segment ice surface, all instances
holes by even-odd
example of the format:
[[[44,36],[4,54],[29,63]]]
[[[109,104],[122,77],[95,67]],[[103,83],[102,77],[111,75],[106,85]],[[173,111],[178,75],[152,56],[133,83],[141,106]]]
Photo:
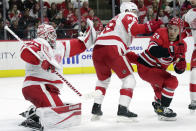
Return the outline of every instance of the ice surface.
[[[189,93],[189,78],[190,72],[188,71],[181,75],[178,75],[173,72],[171,73],[175,75],[179,78],[179,86],[175,92],[174,98],[170,107],[177,113],[177,121],[159,121],[153,110],[151,103],[153,100],[154,94],[152,89],[149,84],[145,82],[140,79],[137,73],[134,74],[137,82],[132,101],[129,108],[132,111],[138,114],[138,122],[130,123],[116,123],[116,115],[118,104],[119,95],[119,91],[121,86],[121,82],[114,73],[112,76],[111,82],[108,88],[107,93],[102,106],[103,116],[100,121],[92,122],[90,121],[91,115],[91,111],[93,100],[86,101],[79,98],[70,88],[65,85],[61,92],[61,97],[64,102],[70,102],[74,103],[78,102],[82,102],[82,122],[80,126],[67,128],[64,131],[116,131],[186,131],[196,131],[196,112],[193,114],[191,114],[187,107],[190,102]],[[0,131],[30,131],[32,130],[17,126],[25,119],[18,115],[18,114],[26,110],[31,104],[23,98],[21,90],[24,77],[18,77],[16,78],[0,78]],[[64,75],[65,78],[77,89],[83,94],[93,91],[95,88],[95,84],[97,79],[95,74],[85,74],[81,75]]]

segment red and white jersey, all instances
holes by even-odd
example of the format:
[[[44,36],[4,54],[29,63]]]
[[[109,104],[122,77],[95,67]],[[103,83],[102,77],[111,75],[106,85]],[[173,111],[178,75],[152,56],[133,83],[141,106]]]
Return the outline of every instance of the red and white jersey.
[[[26,76],[24,83],[24,87],[32,85],[49,84],[53,85],[57,87],[61,87],[63,83],[59,77],[54,73],[51,73],[51,71],[47,71],[42,69],[41,64],[42,62],[34,56],[28,48],[30,48],[35,52],[42,58],[44,58],[44,57],[41,50],[41,45],[43,44],[47,44],[49,43],[45,40],[41,38],[37,38],[25,44],[26,45],[22,47],[21,52],[21,57],[26,63]],[[70,57],[76,54],[83,52],[86,48],[84,44],[80,40],[76,39],[71,39],[73,40],[59,41],[56,44],[56,45],[55,49],[52,49],[53,53],[54,54],[50,56],[53,56],[56,61],[60,66],[62,68],[55,68],[55,70],[61,74],[63,74],[62,59],[65,57]]]
[[[190,9],[184,16],[185,20],[185,22],[187,22],[191,28],[196,28],[196,8],[194,8]],[[192,35],[194,39],[195,45],[196,43],[196,30],[192,30],[191,29]]]
[[[106,26],[102,32],[97,36],[97,39],[95,44],[100,45],[116,45],[120,46],[121,49],[125,52],[126,52],[127,48],[131,43],[132,37],[133,37],[132,30],[131,31],[132,26],[136,23],[138,23],[138,19],[136,15],[130,12],[125,12],[127,13],[121,13],[113,18]]]
[[[169,52],[169,47],[179,43],[179,41],[173,41],[175,42],[169,41],[168,32],[167,28],[161,28],[157,30],[152,37],[150,41],[150,43],[148,47],[145,51],[140,54],[139,55],[141,59],[142,57],[142,60],[150,66],[152,67],[156,67],[160,68],[165,69],[172,63],[176,61],[177,58],[176,58],[171,55],[168,57],[162,57],[158,58],[151,55],[150,50],[153,46],[159,46],[163,48],[167,48]],[[186,46],[184,47],[187,48],[187,47],[186,43],[182,40],[182,43]],[[184,33],[183,35],[182,33],[182,39],[185,37]],[[185,58],[185,51],[182,57]]]

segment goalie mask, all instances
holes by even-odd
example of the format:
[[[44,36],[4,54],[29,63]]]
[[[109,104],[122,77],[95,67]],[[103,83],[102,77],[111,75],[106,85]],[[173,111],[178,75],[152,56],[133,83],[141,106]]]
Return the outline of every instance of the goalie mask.
[[[56,33],[56,32],[53,26],[46,24],[42,24],[38,26],[37,33],[37,37],[43,38],[43,39],[47,40],[51,47],[54,48],[55,48],[56,44],[55,46],[57,36]]]
[[[132,2],[123,2],[120,7],[120,11],[121,13],[125,12],[129,11],[127,12],[132,12],[136,14],[137,14],[138,10],[138,8],[136,4]]]

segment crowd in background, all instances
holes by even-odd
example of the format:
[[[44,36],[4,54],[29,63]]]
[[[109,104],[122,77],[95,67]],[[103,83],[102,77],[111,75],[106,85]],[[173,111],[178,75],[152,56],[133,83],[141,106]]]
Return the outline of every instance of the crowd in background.
[[[49,3],[44,1],[43,4],[43,22],[49,24],[53,25],[56,29],[58,38],[60,39],[63,38],[70,38],[77,37],[78,33],[79,23],[79,13],[81,13],[81,30],[83,33],[86,29],[86,19],[88,18],[92,20],[93,20],[95,28],[97,31],[101,31],[103,29],[103,25],[101,21],[95,14],[93,10],[94,9],[89,8],[88,2],[87,1],[83,2],[79,11],[78,5],[78,1],[77,1],[73,3],[69,0],[65,0],[65,1],[61,3],[57,3],[53,2],[50,5]],[[32,0],[24,0],[24,3],[20,0],[9,0],[7,4],[6,21],[6,23],[19,37],[23,39],[27,39],[34,38],[35,33],[36,29],[41,22],[41,20],[40,1]],[[4,27],[2,14],[4,13],[2,8],[4,7],[0,6],[0,28],[1,32],[0,39],[4,39],[3,34],[3,27]],[[10,35],[8,35],[8,39],[15,39]]]
[[[71,2],[71,0],[66,0],[62,3],[58,3],[52,2],[50,5],[47,1],[43,1],[43,22],[53,25],[56,29],[58,38],[72,38],[78,36],[79,22],[79,15],[81,19],[81,30],[83,33],[86,29],[86,18],[93,20],[95,29],[98,32],[102,31],[104,26],[99,18],[95,14],[93,9],[89,7],[88,1],[81,2],[81,6],[79,11],[78,4],[78,0]],[[23,2],[20,0],[8,0],[6,4],[6,23],[3,22],[3,0],[0,0],[0,39],[2,40],[4,39],[3,30],[5,24],[7,24],[20,38],[25,39],[30,39],[35,37],[35,32],[37,27],[41,22],[40,1],[32,0],[24,0]],[[155,19],[158,8],[158,0],[130,0],[138,5],[139,10],[138,15],[139,23],[144,23],[150,20]],[[167,0],[162,0],[161,8],[160,10],[159,17],[163,22],[166,25],[168,21],[173,15],[173,1]],[[175,11],[177,16],[181,16],[188,11],[191,7],[190,2],[186,0],[182,3],[178,0],[176,0],[176,7]],[[8,40],[15,39],[10,35],[8,34]],[[144,35],[152,35],[150,34],[141,34]],[[121,2],[116,2],[119,3]],[[121,5],[116,5],[119,6]]]

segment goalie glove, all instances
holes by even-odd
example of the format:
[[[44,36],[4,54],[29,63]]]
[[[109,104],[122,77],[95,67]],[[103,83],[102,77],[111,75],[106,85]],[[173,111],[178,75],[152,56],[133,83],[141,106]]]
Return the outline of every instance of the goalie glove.
[[[50,69],[53,74],[55,71],[55,67],[48,62],[47,60],[43,60],[41,64],[41,68],[44,70],[49,71]]]

